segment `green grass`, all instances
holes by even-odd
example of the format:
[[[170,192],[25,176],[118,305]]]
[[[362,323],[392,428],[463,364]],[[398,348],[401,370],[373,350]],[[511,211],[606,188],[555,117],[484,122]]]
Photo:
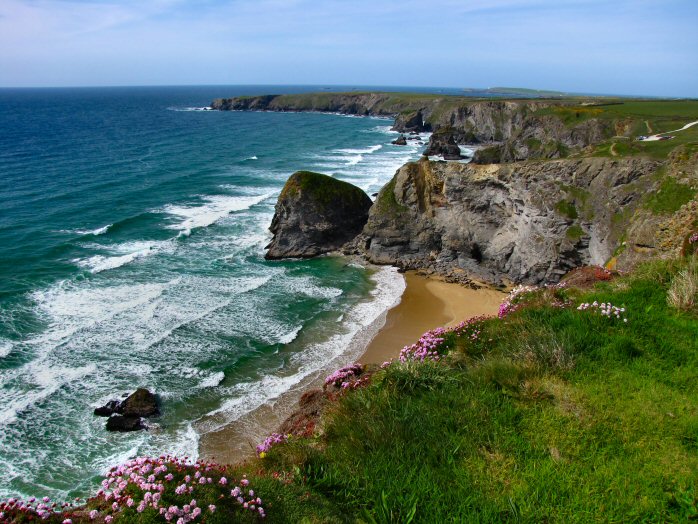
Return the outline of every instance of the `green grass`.
[[[694,198],[696,194],[696,188],[678,182],[673,178],[669,176],[664,176],[658,190],[648,195],[645,201],[645,206],[656,214],[670,214],[676,212],[680,207]]]
[[[331,501],[351,521],[374,522],[664,522],[684,522],[698,511],[698,323],[695,310],[683,313],[668,308],[666,288],[679,267],[678,263],[657,263],[633,276],[591,291],[561,290],[539,292],[528,299],[529,305],[506,318],[483,321],[479,340],[453,339],[450,357],[439,363],[393,365],[375,376],[371,386],[345,395],[326,416],[326,434],[323,438],[276,447],[265,461],[270,469],[293,466],[309,491]],[[574,305],[584,301],[607,301],[627,307],[628,324],[573,307],[549,307],[552,300],[569,300]]]
[[[325,207],[342,202],[350,202],[350,207],[354,206],[358,208],[367,201],[367,196],[361,189],[351,184],[323,174],[307,171],[298,171],[291,176],[287,181],[281,193],[282,198],[286,196],[294,197],[300,191],[312,195],[314,201],[320,205]]]
[[[398,215],[407,210],[409,208],[398,203],[395,196],[394,191],[396,183],[396,178],[393,177],[390,182],[383,187],[379,193],[375,203],[377,208],[380,212],[389,216],[393,216]]]
[[[570,240],[576,241],[580,239],[584,234],[583,230],[577,223],[567,229],[566,233],[566,237]]]
[[[566,217],[570,219],[574,219],[578,218],[578,213],[574,203],[570,201],[566,200],[561,200],[555,204],[555,210],[561,215]]]

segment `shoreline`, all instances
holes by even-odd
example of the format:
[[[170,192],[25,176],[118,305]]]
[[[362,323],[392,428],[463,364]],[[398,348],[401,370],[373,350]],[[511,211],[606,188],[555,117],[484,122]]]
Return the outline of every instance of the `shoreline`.
[[[416,342],[423,333],[437,327],[447,327],[471,317],[486,314],[496,314],[505,293],[488,288],[474,290],[455,283],[449,283],[436,277],[426,276],[410,271],[403,275],[405,287],[399,301],[380,315],[375,322],[382,322],[369,340],[365,340],[356,361],[365,364],[378,364],[397,357],[404,346]],[[239,463],[255,456],[255,447],[271,433],[276,431],[286,418],[298,409],[298,401],[303,393],[311,389],[322,388],[325,376],[335,370],[334,358],[330,360],[326,368],[310,374],[271,402],[264,404],[222,427],[199,436],[199,457],[223,463]],[[346,357],[352,350],[348,346],[341,356]],[[352,341],[361,340],[362,333],[357,333]]]

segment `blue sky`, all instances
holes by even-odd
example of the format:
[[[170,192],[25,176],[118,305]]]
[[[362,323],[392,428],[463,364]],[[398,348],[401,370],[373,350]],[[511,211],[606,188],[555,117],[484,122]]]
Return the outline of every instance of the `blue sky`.
[[[165,85],[192,84],[293,84],[398,85],[460,87],[515,86],[581,92],[698,97],[698,1],[694,0],[488,0],[323,0],[120,0],[0,0],[0,86]]]

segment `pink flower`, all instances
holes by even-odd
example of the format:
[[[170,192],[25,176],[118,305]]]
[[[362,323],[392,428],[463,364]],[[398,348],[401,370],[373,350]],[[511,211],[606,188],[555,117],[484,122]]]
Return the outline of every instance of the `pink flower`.
[[[216,510],[216,506],[212,504],[208,506],[208,508],[211,513],[214,513]]]
[[[219,484],[225,486],[227,484],[227,480],[226,477],[221,477],[219,481]]]
[[[96,519],[98,515],[98,511],[96,510],[91,510],[89,513],[89,517],[91,520],[95,520]]]
[[[113,521],[113,516],[109,515],[108,514],[105,518],[105,524],[111,524]]]

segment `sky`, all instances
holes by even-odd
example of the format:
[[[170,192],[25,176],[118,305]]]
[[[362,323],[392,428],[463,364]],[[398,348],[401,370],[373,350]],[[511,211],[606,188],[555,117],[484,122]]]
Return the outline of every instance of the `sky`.
[[[585,93],[698,97],[698,0],[313,0],[0,0],[0,87],[41,86],[192,85],[278,84],[473,87],[513,86]]]

